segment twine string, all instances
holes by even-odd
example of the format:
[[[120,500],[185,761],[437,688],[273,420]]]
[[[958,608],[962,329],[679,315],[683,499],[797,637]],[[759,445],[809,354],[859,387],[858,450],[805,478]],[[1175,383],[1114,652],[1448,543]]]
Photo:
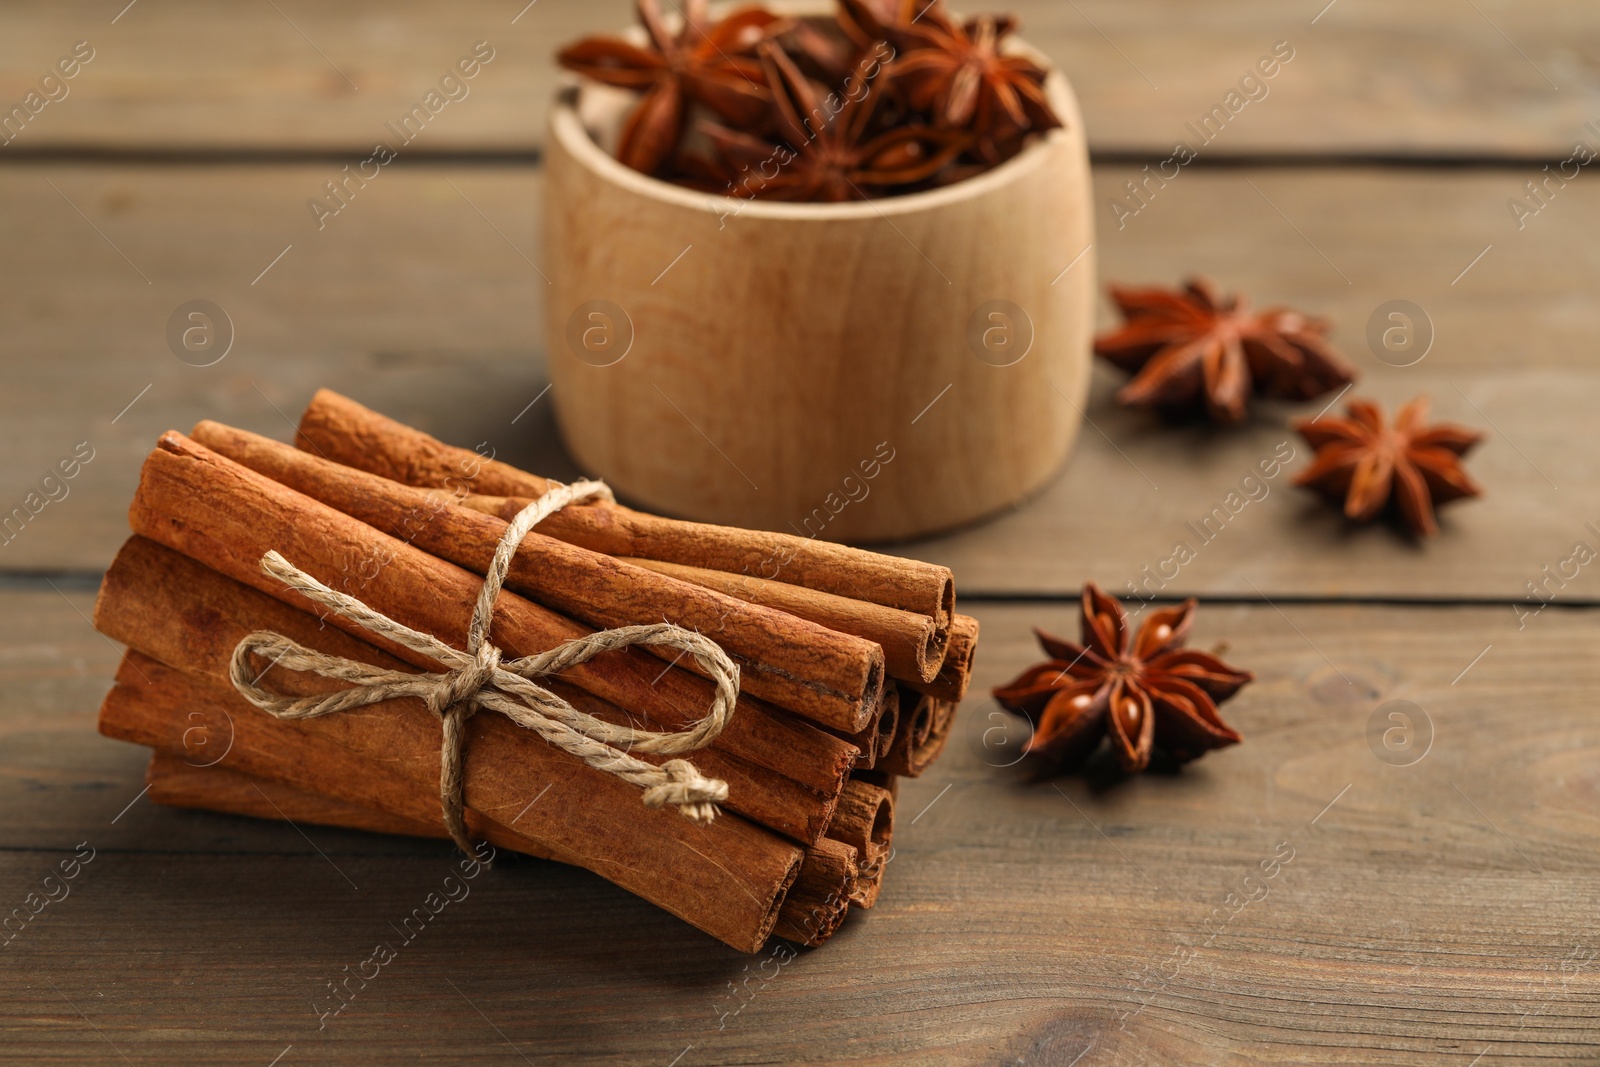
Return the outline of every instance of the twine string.
[[[474,854],[464,819],[465,722],[482,707],[497,712],[587,764],[643,789],[642,802],[651,809],[670,805],[695,822],[710,822],[729,793],[725,781],[703,777],[689,761],[675,758],[656,765],[634,757],[632,751],[673,756],[706,747],[723,729],[735,710],[739,670],[719,645],[702,635],[670,623],[624,626],[583,635],[538,654],[507,661],[488,639],[495,605],[517,548],[538,522],[566,505],[594,498],[611,499],[610,488],[595,480],[554,487],[515,516],[499,542],[476,602],[464,652],[375,611],[355,597],[331,589],[270,550],[260,560],[263,572],[315,603],[365,630],[439,662],[444,672],[408,674],[313,650],[271,630],[250,633],[235,647],[229,668],[232,684],[250,703],[277,718],[294,721],[334,714],[403,697],[419,698],[441,720],[440,797],[446,828],[461,850]],[[708,714],[678,731],[655,732],[607,722],[581,711],[532,679],[561,673],[602,653],[637,645],[673,648],[697,662],[715,686]],[[254,656],[283,669],[350,683],[350,688],[294,699],[262,687]]]

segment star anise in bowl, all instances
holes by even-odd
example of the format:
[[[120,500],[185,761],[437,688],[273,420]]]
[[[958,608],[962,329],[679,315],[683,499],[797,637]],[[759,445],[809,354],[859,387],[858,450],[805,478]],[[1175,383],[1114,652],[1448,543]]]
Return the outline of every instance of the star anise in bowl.
[[[1294,427],[1317,452],[1310,466],[1296,477],[1295,484],[1318,491],[1342,509],[1348,519],[1368,523],[1389,509],[1410,533],[1420,538],[1437,534],[1436,506],[1462,498],[1480,496],[1482,491],[1461,465],[1461,458],[1482,439],[1482,433],[1460,425],[1445,423],[1426,425],[1430,402],[1426,396],[1415,398],[1401,409],[1392,426],[1386,425],[1381,407],[1369,400],[1355,399],[1347,404],[1347,416],[1325,415],[1297,422]]]
[[[870,92],[846,99],[836,114],[829,117],[811,83],[783,51],[769,42],[761,47],[761,59],[773,97],[773,124],[781,140],[778,144],[707,121],[700,128],[712,140],[730,185],[740,183],[739,194],[775,200],[832,202],[865,199],[886,189],[927,179],[951,161],[965,146],[963,137],[925,125],[904,125],[874,134],[870,122],[879,97]],[[777,163],[770,178],[759,170],[767,160]],[[863,60],[859,68],[863,77],[871,60]]]
[[[1013,156],[1027,132],[1057,128],[1062,124],[1043,91],[1047,71],[1028,56],[1004,51],[1001,42],[1017,28],[1012,16],[979,15],[962,23],[937,6],[931,6],[917,18],[892,21],[880,27],[880,32],[896,47],[898,53],[888,72],[914,108],[930,115],[935,126],[970,132],[976,156],[991,164]]]
[[[617,150],[618,159],[630,168],[655,174],[674,154],[684,134],[690,101],[697,102],[729,122],[749,124],[760,122],[771,104],[760,65],[750,54],[756,44],[789,25],[787,20],[757,7],[743,8],[712,24],[708,19],[706,0],[685,0],[682,23],[675,33],[667,27],[657,0],[637,0],[637,11],[650,43],[643,47],[618,37],[588,37],[562,49],[556,58],[563,67],[605,84],[639,92],[642,96],[624,124]]]
[[[591,37],[559,52],[559,63],[584,77],[640,94],[622,126],[616,157],[628,167],[692,188],[732,196],[814,201],[870,198],[936,188],[976,175],[1018,154],[1036,137],[1061,125],[1045,91],[1047,68],[1006,40],[1017,24],[1008,14],[955,20],[937,0],[840,0],[835,18],[785,18],[759,7],[741,8],[716,23],[707,19],[705,0],[685,0],[681,24],[670,27],[656,0],[637,0],[643,43],[616,37]]]
[[[1050,658],[992,692],[1003,708],[1033,720],[1035,731],[1024,749],[1064,769],[1082,764],[1106,738],[1121,768],[1131,773],[1146,769],[1156,748],[1183,762],[1239,741],[1241,736],[1221,720],[1217,706],[1253,679],[1253,675],[1230,666],[1212,654],[1184,648],[1198,602],[1191,599],[1176,607],[1154,610],[1134,635],[1122,605],[1091,582],[1082,589],[1081,645],[1036,629],[1036,637]]]
[[[1125,325],[1095,338],[1095,353],[1134,377],[1116,393],[1119,403],[1181,415],[1203,413],[1218,424],[1243,421],[1251,395],[1306,401],[1351,383],[1356,371],[1324,340],[1330,326],[1324,321],[1284,307],[1253,311],[1244,297],[1222,295],[1208,279],[1192,277],[1181,290],[1111,286],[1109,293],[1124,317]]]

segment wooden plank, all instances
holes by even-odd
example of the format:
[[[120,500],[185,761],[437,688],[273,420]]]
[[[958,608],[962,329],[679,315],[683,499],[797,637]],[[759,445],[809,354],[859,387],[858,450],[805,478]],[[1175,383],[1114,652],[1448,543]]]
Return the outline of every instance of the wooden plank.
[[[102,568],[120,541],[139,461],[161,431],[211,417],[282,437],[315,387],[326,384],[463,445],[489,441],[505,457],[561,478],[577,473],[556,444],[542,362],[537,169],[423,166],[383,174],[318,232],[302,202],[330,172],[327,166],[181,168],[42,166],[0,170],[0,192],[15,209],[0,302],[14,359],[0,403],[0,442],[10,460],[0,475],[0,513],[8,513],[77,442],[90,441],[97,458],[11,542],[0,547],[0,568]],[[1365,375],[1360,390],[1391,403],[1427,390],[1441,415],[1489,429],[1492,437],[1470,464],[1490,496],[1446,510],[1446,533],[1422,552],[1380,528],[1355,532],[1281,477],[1166,587],[1167,594],[1514,597],[1589,534],[1597,471],[1569,436],[1600,400],[1600,376],[1588,354],[1600,325],[1583,264],[1592,263],[1600,185],[1572,184],[1519,233],[1503,207],[1512,179],[1498,172],[1360,169],[1325,172],[1274,170],[1187,173],[1120,229],[1102,225],[1097,250],[1104,279],[1168,283],[1197,268],[1266,302],[1285,302],[1335,318],[1338,342]],[[1116,589],[1169,557],[1177,540],[1285,438],[1284,417],[1317,410],[1270,408],[1240,432],[1174,431],[1109,404],[1112,376],[1101,372],[1075,458],[1039,499],[992,523],[909,550],[955,567],[964,593],[1069,594],[1088,576]],[[1413,299],[1429,313],[1438,337],[1424,361],[1403,369],[1380,362],[1362,339],[1369,316],[1387,300]],[[222,362],[201,369],[168,351],[167,322],[179,306],[198,297],[219,303],[231,317],[238,340]],[[951,395],[911,427],[925,397],[885,414],[884,437],[932,431],[961,409]],[[1096,188],[1108,200],[1130,171],[1101,167]],[[1563,600],[1597,596],[1580,578],[1560,592]]]
[[[1036,658],[1028,626],[1075,632],[1071,605],[984,606],[977,683],[946,756],[926,778],[903,783],[895,855],[881,901],[825,948],[787,961],[745,959],[583,872],[532,861],[505,861],[404,944],[395,929],[452,870],[446,850],[311,829],[318,852],[291,828],[157,810],[144,803],[109,821],[140,786],[140,761],[90,733],[88,710],[112,660],[76,614],[87,594],[0,593],[0,697],[7,820],[0,827],[0,900],[19,907],[81,840],[97,850],[65,899],[47,906],[10,944],[0,979],[0,1043],[17,1062],[267,1063],[290,1048],[282,1062],[386,1063],[415,1056],[614,1064],[861,1063],[1074,1062],[1181,1062],[1373,1064],[1516,1059],[1587,1063],[1600,1053],[1600,973],[1590,919],[1600,905],[1594,797],[1600,734],[1589,696],[1600,684],[1589,612],[1550,613],[1525,635],[1507,636],[1504,608],[1208,605],[1196,621],[1195,645],[1229,642],[1228,657],[1259,675],[1224,711],[1247,740],[1171,775],[1038,779],[1010,764],[1018,733],[982,694]],[[1366,738],[1390,700],[1414,701],[1432,723],[1432,747],[1410,767],[1379,759]],[[321,1030],[315,1006],[382,941],[398,945],[397,957]]]
[[[1512,155],[1560,160],[1584,132],[1600,87],[1600,73],[1582,58],[1600,48],[1600,31],[1582,0],[1523,5],[1493,0],[1466,7],[1451,0],[1426,0],[1400,5],[1374,0],[1231,1],[1218,3],[1014,0],[997,6],[1019,12],[1027,38],[1067,72],[1083,101],[1087,131],[1096,150],[1166,156],[1189,122],[1199,123],[1280,40],[1293,50],[1292,61],[1230,119],[1202,154],[1214,158],[1253,154]],[[199,0],[132,6],[77,1],[12,7],[0,42],[0,100],[19,101],[75,42],[88,39],[96,54],[61,102],[46,105],[11,150],[107,146],[134,152],[173,150],[311,150],[365,154],[477,40],[489,41],[496,54],[463,101],[448,105],[414,145],[417,151],[536,151],[544,136],[543,113],[558,76],[550,57],[562,43],[631,22],[626,0],[517,2],[309,3],[301,0],[229,10],[225,19]]]

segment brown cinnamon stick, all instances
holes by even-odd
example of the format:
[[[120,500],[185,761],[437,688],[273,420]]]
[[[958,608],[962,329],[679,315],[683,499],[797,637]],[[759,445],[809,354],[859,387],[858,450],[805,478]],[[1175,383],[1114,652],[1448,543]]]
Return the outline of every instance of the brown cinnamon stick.
[[[551,538],[535,530],[523,540],[507,574],[506,587],[567,616],[600,628],[667,620],[711,636],[739,663],[742,690],[816,722],[850,732],[867,727],[884,675],[884,652],[876,643],[821,626],[785,612],[759,606]],[[330,461],[258,435],[206,420],[196,426],[191,437],[221,455],[429,553],[481,574],[486,573],[508,523],[503,519],[458,506],[446,491],[417,489]],[[656,654],[677,663],[671,649]],[[681,660],[685,669],[698,670],[693,660]]]
[[[756,604],[782,611],[836,630],[873,641],[883,648],[890,675],[932,682],[944,660],[949,628],[938,625],[932,617],[777,581],[769,581],[742,574],[647,559],[627,559],[631,563]],[[499,515],[515,504],[496,503],[498,498],[468,497],[463,504]]]
[[[786,896],[773,932],[778,936],[809,946],[821,945],[837,931],[847,914],[858,871],[856,849],[846,844],[830,839],[825,839],[807,853],[799,874]]]
[[[907,777],[920,777],[942,752],[952,729],[957,706],[956,702],[921,695],[908,711],[889,751],[873,768],[889,774]]]
[[[889,789],[853,779],[845,788],[828,835],[857,849],[857,878],[848,895],[853,905],[869,909],[874,905],[881,889],[884,870],[891,850],[895,797]]]
[[[699,826],[672,812],[643,809],[635,788],[573,760],[557,775],[538,765],[541,740],[497,715],[476,715],[467,724],[468,829],[496,846],[530,852],[587,868],[743,951],[756,952],[770,933],[787,888],[800,869],[803,850],[731,814]],[[197,678],[130,650],[100,713],[100,732],[182,757],[192,745],[193,713],[229,732],[227,749],[216,765],[284,782],[307,791],[424,821],[421,804],[436,803],[428,787],[437,783],[437,728],[418,701],[398,700],[370,708],[292,723],[277,721],[242,700],[229,687]]]
[[[926,615],[947,624],[954,606],[954,581],[948,568],[795,536],[667,519],[621,507],[569,507],[551,518],[541,529],[548,535],[608,555],[659,560],[779,581]],[[420,487],[449,489],[466,485],[474,492],[493,496],[537,497],[550,483],[465,449],[454,448],[325,389],[315,394],[300,423],[296,446],[328,459]]]
[[[146,460],[129,518],[136,532],[304,611],[318,613],[308,601],[261,573],[257,561],[274,548],[296,566],[334,588],[354,594],[374,610],[461,648],[482,579],[247,469],[171,431]],[[698,719],[710,705],[711,687],[706,680],[633,648],[604,653],[563,673],[560,678],[612,704],[676,729]],[[764,739],[780,731],[807,750],[776,769],[832,799],[859,753],[853,746],[780,716],[763,703],[742,695],[722,739],[759,734]],[[592,631],[515,595],[503,592],[496,603],[491,639],[511,657],[539,652]],[[325,620],[425,670],[439,669],[425,657],[373,635],[335,614]]]
[[[188,672],[227,683],[233,647],[254,630],[272,630],[313,649],[391,669],[410,670],[410,666],[263,593],[238,583],[149,540],[134,536],[123,546],[106,574],[95,608],[95,626],[103,633],[163,662],[182,662]],[[694,753],[693,760],[701,772],[725,779],[731,788],[727,807],[762,825],[809,844],[822,835],[832,814],[832,800],[783,774],[751,763],[729,748],[710,748]],[[553,680],[546,685],[583,711],[614,722],[628,722],[625,712],[577,688]],[[747,724],[748,745],[768,763],[781,763],[785,752],[752,722]],[[267,677],[302,695],[338,688],[323,680],[276,672]],[[553,774],[563,768],[563,754],[552,752],[547,764]],[[666,758],[640,753],[640,758],[659,763]]]
[[[898,728],[900,701],[898,686],[891,682],[886,684],[882,698],[882,707],[878,715],[877,732],[871,747],[874,764],[882,760],[891,747]]]
[[[856,848],[859,857],[864,858],[887,851],[891,843],[893,824],[893,798],[887,789],[853,778],[842,795],[827,836]]]
[[[330,460],[352,466],[410,486],[449,489],[470,487],[470,491],[500,496],[539,497],[556,483],[496,460],[487,454],[444,444],[431,436],[371,410],[332,390],[319,389],[303,414],[297,433],[297,446]],[[492,454],[486,442],[478,447]]]
[[[151,801],[163,805],[222,812],[257,818],[435,838],[448,837],[441,824],[432,825],[319,795],[293,786],[216,766],[203,769],[173,755],[155,752],[147,769]],[[820,910],[832,914],[839,899],[851,901],[849,856],[839,848],[841,842],[829,839],[808,851],[800,869],[805,884],[798,896],[791,890],[779,912],[779,929],[809,933],[819,945],[839,924],[820,922],[813,915],[819,899],[834,898]]]
[[[958,702],[964,698],[970,681],[973,662],[979,635],[979,622],[971,616],[957,614],[952,617],[949,640],[944,660],[937,675],[932,682],[922,682],[915,679],[896,679],[906,686],[921,693],[945,700]]]
[[[146,772],[149,800],[163,806],[213,811],[262,819],[363,830],[377,833],[448,839],[442,821],[431,824],[373,808],[325,797],[280,782],[256,777],[219,765],[207,766],[164,752],[154,751]]]

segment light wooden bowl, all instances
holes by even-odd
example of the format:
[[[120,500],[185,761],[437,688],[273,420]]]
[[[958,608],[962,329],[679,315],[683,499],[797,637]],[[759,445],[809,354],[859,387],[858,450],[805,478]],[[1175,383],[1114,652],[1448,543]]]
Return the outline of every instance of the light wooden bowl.
[[[1081,116],[1066,80],[1053,72],[1046,88],[1064,124],[997,169],[939,190],[850,204],[788,204],[707,196],[624,168],[603,149],[624,113],[613,98],[592,87],[566,90],[552,110],[546,183],[547,347],[558,425],[577,462],[646,508],[692,519],[864,542],[901,540],[955,527],[1009,508],[1046,484],[1075,442],[1088,378],[1095,281],[1089,170]]]

